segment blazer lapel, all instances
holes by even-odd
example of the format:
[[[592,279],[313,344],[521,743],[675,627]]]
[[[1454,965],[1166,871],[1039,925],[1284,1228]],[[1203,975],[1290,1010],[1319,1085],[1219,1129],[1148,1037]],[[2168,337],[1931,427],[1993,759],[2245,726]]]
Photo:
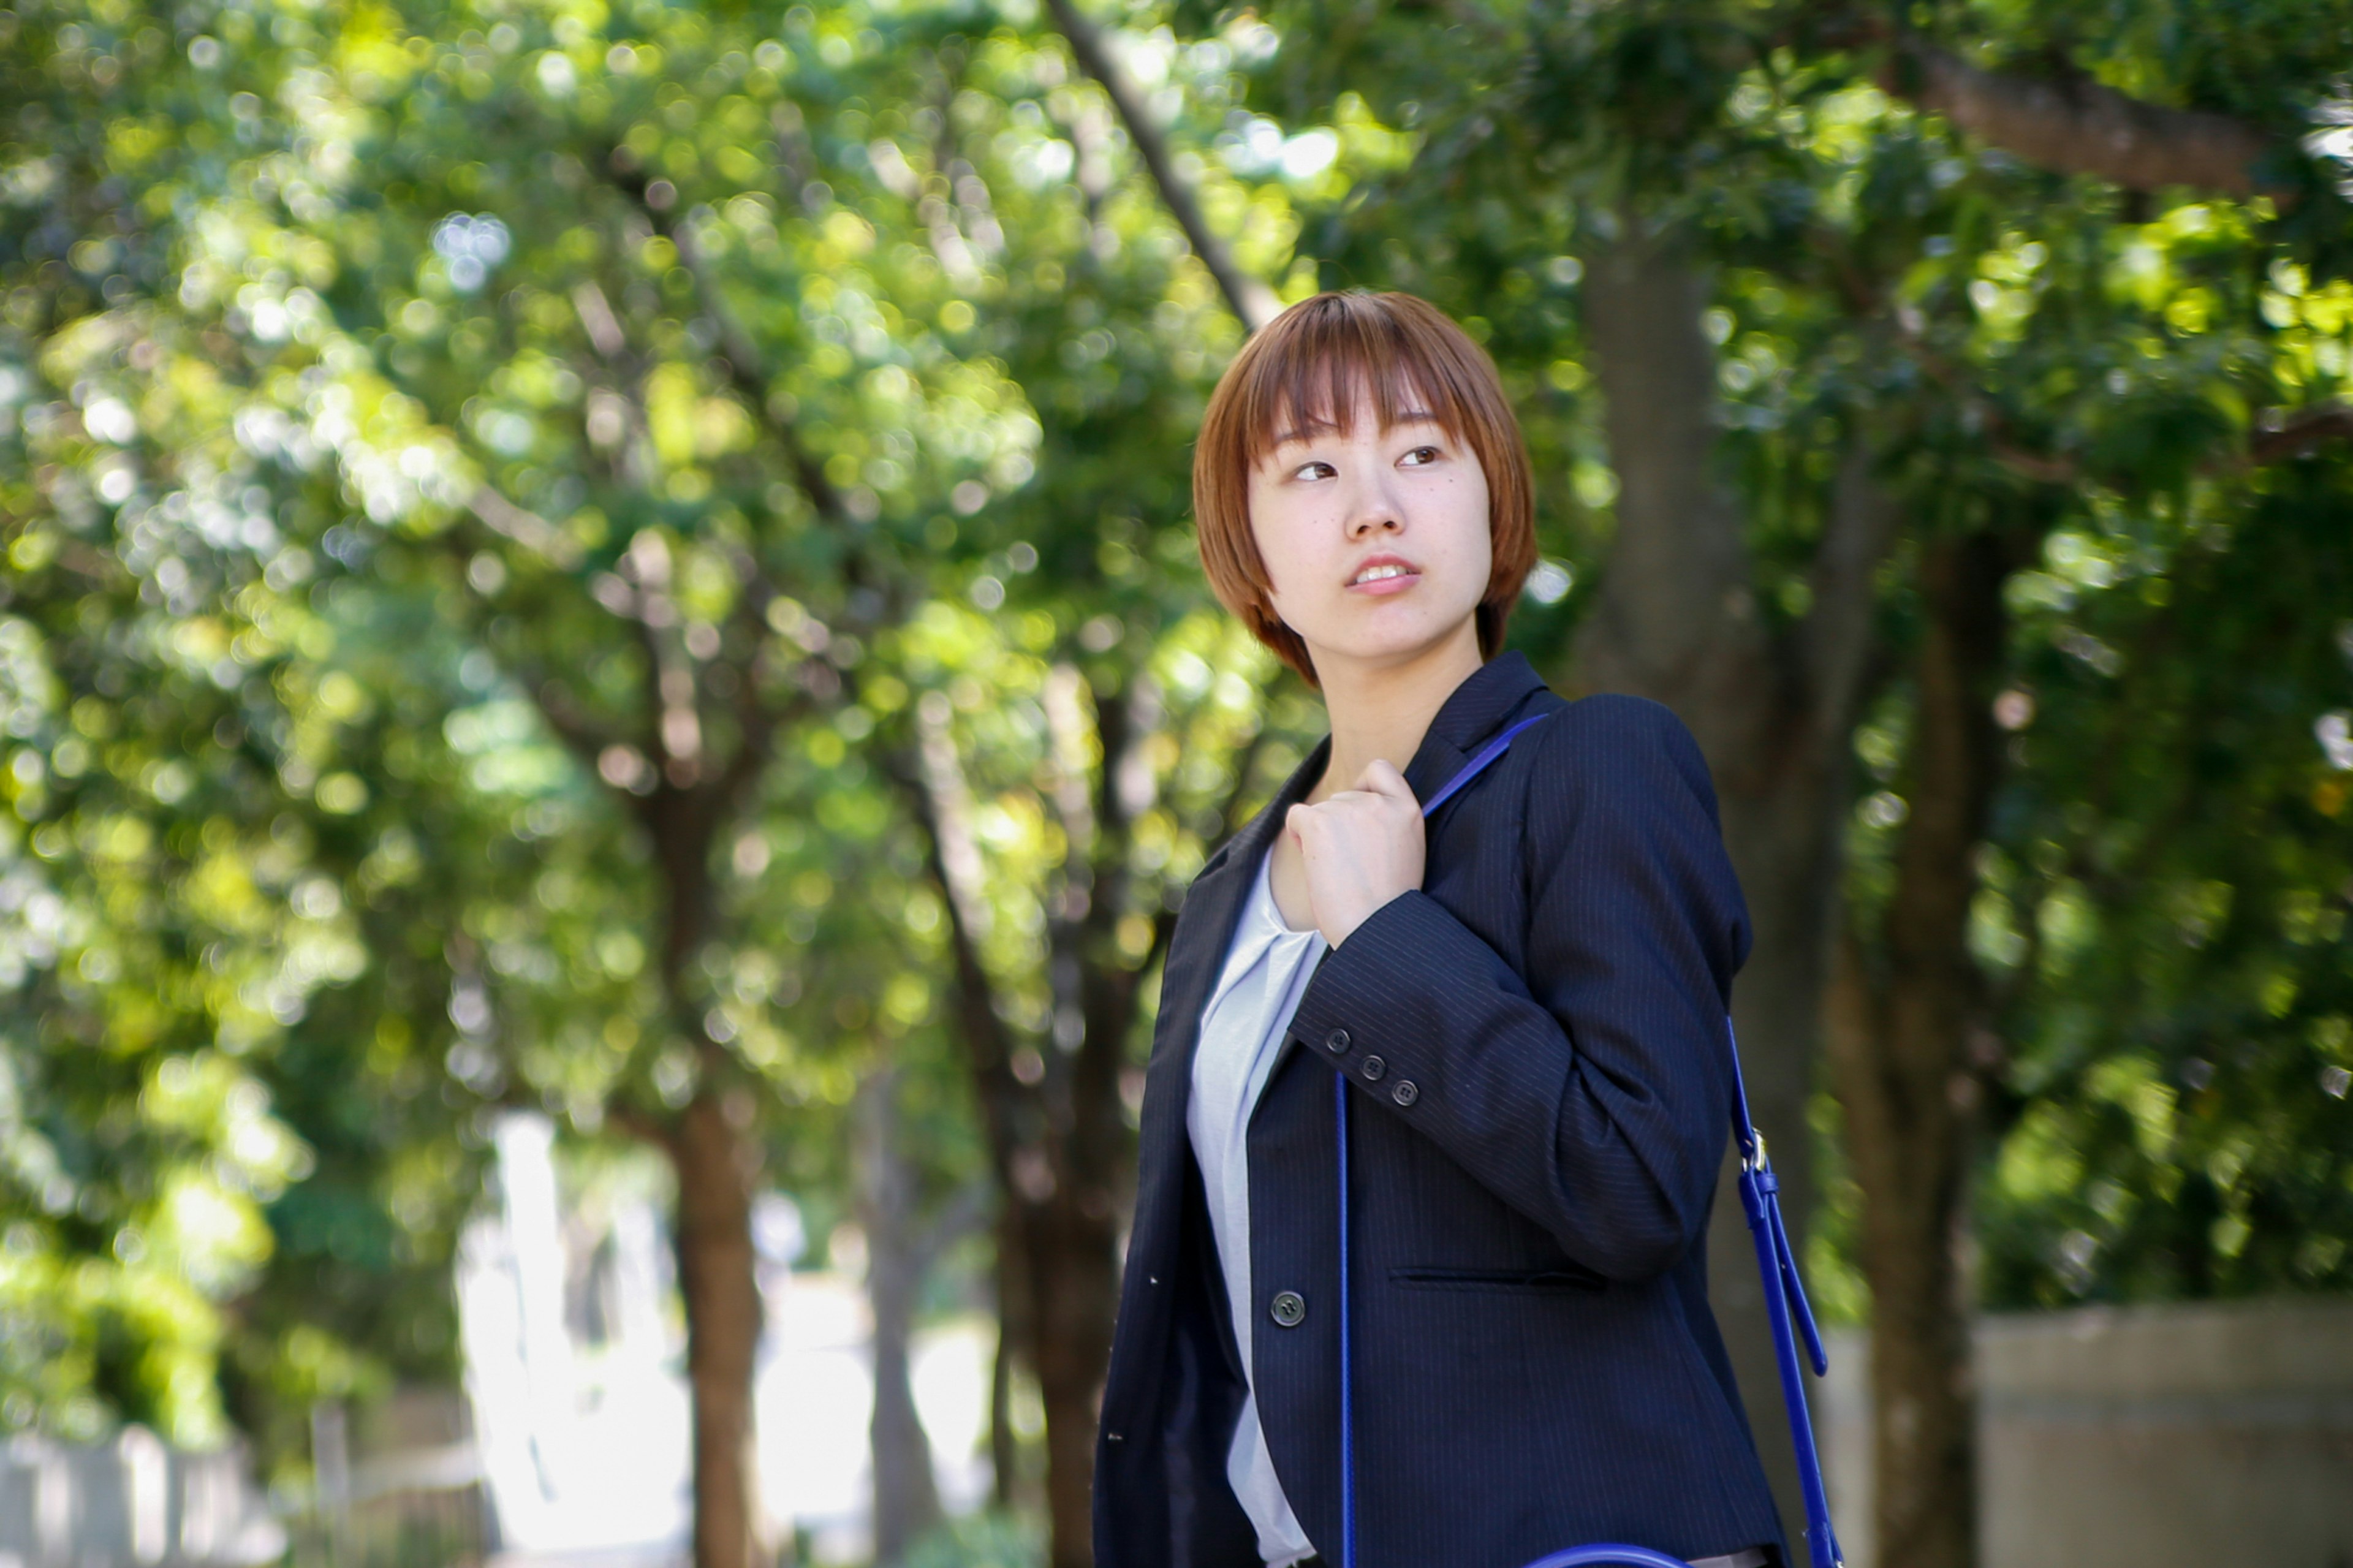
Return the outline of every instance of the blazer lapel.
[[[1151,1387],[1169,1321],[1164,1291],[1137,1289],[1136,1273],[1156,1287],[1156,1270],[1176,1266],[1185,1194],[1191,1163],[1186,1131],[1192,1071],[1204,1007],[1219,973],[1261,860],[1291,805],[1303,798],[1327,763],[1329,737],[1314,747],[1265,809],[1210,858],[1189,889],[1164,967],[1138,1144],[1137,1187],[1122,1320],[1133,1329],[1124,1329],[1106,1389],[1105,1410],[1131,1411]],[[1544,688],[1523,657],[1514,653],[1489,662],[1462,683],[1441,708],[1405,775],[1419,798],[1427,799],[1456,773],[1477,746]]]
[[[1531,697],[1546,689],[1523,654],[1514,651],[1497,656],[1463,681],[1442,705],[1403,775],[1418,799],[1426,801],[1449,783],[1479,747],[1523,710]]]
[[[1158,1086],[1161,1111],[1181,1132],[1187,1106],[1191,1064],[1198,1043],[1201,1012],[1215,984],[1262,858],[1290,805],[1303,798],[1323,769],[1329,744],[1327,738],[1312,751],[1269,804],[1221,850],[1191,887],[1166,960],[1149,1072],[1156,1075],[1165,1068],[1174,1080]]]
[[[1453,777],[1468,761],[1469,753],[1438,732],[1434,724],[1405,770],[1404,776],[1417,801],[1428,801]]]
[[[1218,854],[1191,887],[1165,967],[1153,1048],[1147,1070],[1147,1102],[1155,1109],[1143,1138],[1145,1152],[1164,1147],[1163,1139],[1182,1139],[1188,1101],[1192,1061],[1198,1043],[1201,1011],[1218,977],[1261,861],[1290,805],[1303,798],[1324,767],[1330,743],[1328,736],[1310,752],[1269,805]],[[1418,798],[1427,799],[1462,768],[1472,752],[1524,707],[1530,696],[1546,689],[1524,657],[1513,651],[1488,662],[1462,682],[1441,707],[1404,775]]]
[[[1198,1044],[1202,1012],[1221,968],[1261,859],[1290,805],[1303,797],[1324,765],[1329,739],[1315,747],[1266,807],[1217,853],[1190,887],[1165,965],[1151,1054],[1146,1067],[1145,1118],[1139,1135],[1137,1194],[1131,1256],[1157,1258],[1175,1244],[1187,1163],[1186,1128],[1193,1059]]]

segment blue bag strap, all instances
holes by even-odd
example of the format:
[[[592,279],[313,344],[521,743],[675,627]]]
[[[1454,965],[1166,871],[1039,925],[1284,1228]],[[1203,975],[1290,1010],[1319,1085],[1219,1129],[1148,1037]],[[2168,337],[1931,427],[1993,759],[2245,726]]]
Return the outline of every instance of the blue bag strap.
[[[1421,816],[1427,819],[1502,756],[1517,736],[1548,716],[1548,712],[1538,712],[1508,727],[1471,757],[1461,769],[1421,806]]]
[[[1763,1138],[1756,1131],[1748,1106],[1732,1022],[1726,1016],[1726,1039],[1734,1071],[1733,1123],[1736,1148],[1740,1157],[1739,1193],[1757,1258],[1807,1519],[1808,1556],[1813,1568],[1842,1568],[1842,1558],[1831,1521],[1820,1456],[1810,1417],[1799,1355],[1799,1332],[1801,1327],[1809,1359],[1817,1376],[1827,1374],[1827,1356],[1801,1281],[1778,1200],[1779,1186]]]
[[[1810,1568],[1844,1568],[1831,1521],[1820,1459],[1803,1389],[1798,1346],[1799,1328],[1816,1376],[1827,1373],[1826,1354],[1804,1289],[1778,1202],[1778,1183],[1749,1110],[1736,1039],[1727,1016],[1726,1037],[1734,1078],[1733,1133],[1741,1162],[1738,1182],[1743,1209],[1756,1247],[1808,1519],[1806,1533]],[[1342,1536],[1337,1559],[1340,1568],[1356,1568],[1352,1345],[1351,1342],[1349,1091],[1345,1076],[1334,1074],[1338,1189],[1338,1282]],[[1550,1554],[1528,1568],[1573,1568],[1607,1563],[1662,1567],[1678,1560],[1641,1547],[1593,1544]],[[1549,715],[1541,712],[1511,725],[1482,748],[1420,808],[1426,820],[1501,756],[1520,733]]]

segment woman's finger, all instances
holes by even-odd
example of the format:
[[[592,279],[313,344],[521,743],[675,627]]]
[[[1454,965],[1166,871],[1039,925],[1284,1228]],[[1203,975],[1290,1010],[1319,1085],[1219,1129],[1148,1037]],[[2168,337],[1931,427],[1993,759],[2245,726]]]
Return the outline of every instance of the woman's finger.
[[[1386,759],[1376,759],[1365,768],[1356,784],[1357,790],[1390,800],[1418,805],[1412,791],[1400,772]]]

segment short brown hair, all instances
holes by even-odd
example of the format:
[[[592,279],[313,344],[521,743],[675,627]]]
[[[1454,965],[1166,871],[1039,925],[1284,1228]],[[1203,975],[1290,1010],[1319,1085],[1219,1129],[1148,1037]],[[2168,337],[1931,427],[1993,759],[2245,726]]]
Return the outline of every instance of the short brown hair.
[[[1278,432],[1324,428],[1347,418],[1367,395],[1384,430],[1408,412],[1409,392],[1450,435],[1473,450],[1484,472],[1490,493],[1491,578],[1475,615],[1482,657],[1492,658],[1501,646],[1507,616],[1536,560],[1531,471],[1523,436],[1491,359],[1452,320],[1422,300],[1400,292],[1325,292],[1291,307],[1249,340],[1220,379],[1205,414],[1194,457],[1193,490],[1199,552],[1214,593],[1265,644],[1313,685],[1318,683],[1304,642],[1273,614],[1271,586],[1249,522],[1248,482],[1250,470],[1273,447]]]

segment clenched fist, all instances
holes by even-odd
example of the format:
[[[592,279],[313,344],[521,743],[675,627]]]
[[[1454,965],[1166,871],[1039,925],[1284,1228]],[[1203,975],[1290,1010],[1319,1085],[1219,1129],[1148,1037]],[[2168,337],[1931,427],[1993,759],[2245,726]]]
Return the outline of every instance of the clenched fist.
[[[1317,803],[1292,805],[1284,827],[1303,856],[1312,920],[1329,943],[1337,948],[1370,914],[1403,892],[1421,887],[1427,849],[1419,805],[1399,772],[1387,761],[1374,761],[1351,787]]]

